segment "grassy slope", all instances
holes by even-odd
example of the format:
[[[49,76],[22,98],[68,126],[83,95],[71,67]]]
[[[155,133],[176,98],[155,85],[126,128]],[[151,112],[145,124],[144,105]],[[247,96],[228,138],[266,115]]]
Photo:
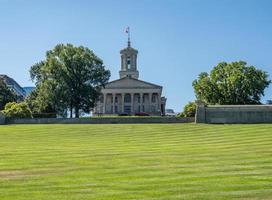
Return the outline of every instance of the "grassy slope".
[[[118,200],[125,199],[234,199],[270,199],[272,195],[272,125],[205,125],[183,124],[170,124],[166,125],[38,125],[0,126],[0,200],[39,200],[114,199]]]

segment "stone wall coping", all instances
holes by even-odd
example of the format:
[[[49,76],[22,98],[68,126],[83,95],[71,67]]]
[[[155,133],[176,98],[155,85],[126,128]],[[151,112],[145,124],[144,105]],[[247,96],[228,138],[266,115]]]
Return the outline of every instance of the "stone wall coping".
[[[234,108],[245,107],[243,108],[252,107],[250,108],[254,107],[258,108],[262,107],[267,108],[265,107],[270,108],[272,108],[272,105],[208,105],[205,107],[218,108],[225,108],[223,107],[229,108],[233,107]]]
[[[94,118],[71,118],[73,119],[67,118],[47,118],[25,119],[16,119],[9,122],[9,124],[128,124],[147,123],[145,124],[152,123],[188,123],[193,122],[196,120],[194,118],[190,118],[162,117],[110,117],[104,117],[106,118],[100,117],[96,117]]]

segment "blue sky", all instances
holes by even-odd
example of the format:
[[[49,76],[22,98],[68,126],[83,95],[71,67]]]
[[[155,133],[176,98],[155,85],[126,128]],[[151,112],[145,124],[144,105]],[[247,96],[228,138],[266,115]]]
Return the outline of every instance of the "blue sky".
[[[44,59],[45,53],[59,43],[69,43],[86,46],[93,50],[103,61],[112,74],[111,80],[117,79],[120,66],[120,59],[119,50],[126,46],[126,35],[124,31],[127,25],[131,27],[132,46],[139,50],[138,65],[140,79],[164,86],[163,93],[168,98],[167,107],[180,111],[185,104],[195,98],[192,86],[192,81],[197,78],[198,74],[203,71],[210,71],[218,62],[243,60],[255,66],[272,74],[272,1],[258,0],[178,0],[112,0],[103,1],[79,0],[75,1],[31,0],[0,0],[0,74],[7,74],[14,78],[23,86],[33,85],[29,77],[29,68],[35,63]],[[272,98],[272,86],[266,92],[264,100]]]

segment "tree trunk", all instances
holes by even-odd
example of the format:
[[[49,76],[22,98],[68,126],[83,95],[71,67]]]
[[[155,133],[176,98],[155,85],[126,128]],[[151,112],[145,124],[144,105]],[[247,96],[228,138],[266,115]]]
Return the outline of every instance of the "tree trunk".
[[[79,118],[79,109],[76,105],[75,110],[75,118]]]
[[[70,118],[73,118],[73,108],[71,104],[70,107]]]

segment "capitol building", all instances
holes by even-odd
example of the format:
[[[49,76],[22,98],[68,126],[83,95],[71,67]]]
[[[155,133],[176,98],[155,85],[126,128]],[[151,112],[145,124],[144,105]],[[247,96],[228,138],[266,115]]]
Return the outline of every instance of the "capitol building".
[[[163,115],[165,114],[165,110],[166,98],[162,96],[162,86],[147,82],[139,79],[139,72],[137,69],[137,57],[138,51],[132,47],[129,39],[128,43],[126,48],[120,51],[121,57],[121,69],[119,73],[120,78],[116,80],[109,82],[105,86],[101,91],[101,95],[98,102],[97,101],[94,110],[94,114],[107,114],[111,115],[122,114],[128,114],[132,115],[136,113],[145,113],[156,116]]]

